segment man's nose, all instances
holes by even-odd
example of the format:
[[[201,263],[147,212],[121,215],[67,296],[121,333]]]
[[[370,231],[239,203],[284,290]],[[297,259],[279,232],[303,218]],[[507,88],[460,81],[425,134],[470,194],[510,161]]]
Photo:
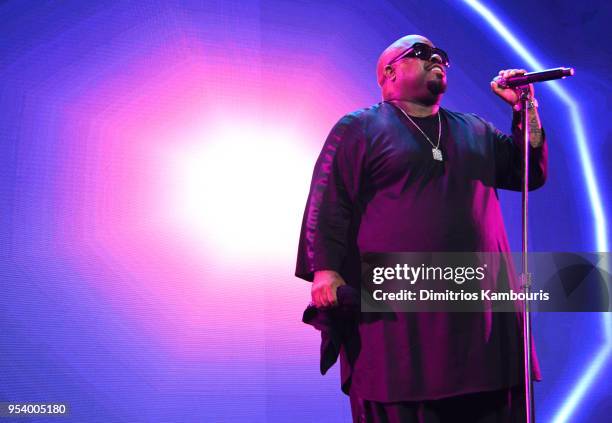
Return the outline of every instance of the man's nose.
[[[440,55],[436,53],[432,54],[429,60],[430,61],[435,63],[442,64],[443,62],[443,61]]]

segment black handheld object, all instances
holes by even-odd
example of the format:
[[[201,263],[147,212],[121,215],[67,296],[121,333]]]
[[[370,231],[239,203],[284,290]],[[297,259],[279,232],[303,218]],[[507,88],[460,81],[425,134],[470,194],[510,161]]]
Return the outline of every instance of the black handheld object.
[[[357,330],[358,318],[360,310],[360,292],[356,289],[348,285],[343,285],[337,288],[338,305],[334,307],[324,308],[319,309],[312,305],[308,305],[303,314],[302,321],[312,326],[321,332],[320,359],[320,372],[324,375],[333,365],[337,360],[340,352],[341,346],[354,336]]]
[[[541,82],[559,79],[574,75],[574,69],[572,68],[559,67],[542,71],[526,73],[522,75],[516,75],[506,79],[497,77],[495,80],[500,87],[506,88],[510,88],[528,85],[529,83]]]

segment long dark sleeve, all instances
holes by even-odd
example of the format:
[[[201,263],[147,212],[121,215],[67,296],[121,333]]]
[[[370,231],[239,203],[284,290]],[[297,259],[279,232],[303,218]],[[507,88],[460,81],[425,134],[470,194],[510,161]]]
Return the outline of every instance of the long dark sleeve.
[[[349,250],[349,231],[354,213],[361,180],[365,154],[365,142],[362,123],[356,115],[350,114],[343,117],[333,128],[327,138],[314,168],[309,194],[303,217],[299,242],[295,275],[305,280],[312,281],[316,270],[335,270],[340,272]]]
[[[485,124],[488,137],[492,141],[495,163],[495,188],[520,191],[522,187],[523,155],[523,134],[518,125],[521,117],[520,113],[514,112],[511,130],[511,136],[505,134],[499,130],[492,124],[475,115],[479,120]],[[534,190],[544,185],[547,177],[547,144],[545,131],[542,127],[542,142],[540,146],[536,147],[529,145],[529,191]]]

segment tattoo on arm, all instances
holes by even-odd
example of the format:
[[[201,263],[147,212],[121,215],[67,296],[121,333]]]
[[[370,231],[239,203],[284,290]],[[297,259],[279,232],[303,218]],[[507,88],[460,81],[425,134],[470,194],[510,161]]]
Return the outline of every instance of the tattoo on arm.
[[[542,132],[540,119],[536,108],[528,109],[528,122],[529,138],[531,146],[535,148],[540,146],[543,140],[542,137]],[[522,121],[519,126],[522,130]]]
[[[541,124],[538,113],[536,108],[528,110],[529,131],[530,141],[532,147],[537,147],[541,145],[542,141],[542,135]]]

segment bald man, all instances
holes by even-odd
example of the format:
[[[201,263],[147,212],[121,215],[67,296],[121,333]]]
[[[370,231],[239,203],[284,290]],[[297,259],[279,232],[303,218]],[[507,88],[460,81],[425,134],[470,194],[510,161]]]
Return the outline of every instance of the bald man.
[[[336,288],[345,284],[360,287],[360,254],[364,252],[438,252],[461,251],[508,252],[509,248],[496,189],[521,190],[522,140],[518,92],[491,83],[491,90],[514,110],[511,135],[506,135],[475,114],[460,113],[439,107],[447,87],[448,55],[423,36],[409,34],[393,43],[380,55],[376,71],[383,101],[343,116],[332,129],[316,162],[303,220],[295,275],[312,283],[312,302],[320,309],[337,306]],[[355,336],[343,343],[340,353],[342,391],[349,396],[354,421],[377,422],[524,422],[521,315],[517,313],[437,313],[361,313]],[[544,185],[547,169],[547,147],[531,85],[528,118],[530,138],[530,191]],[[500,78],[523,73],[525,69],[500,70]],[[511,280],[511,267],[502,267],[499,275]],[[533,354],[534,379],[540,380],[537,358]]]

